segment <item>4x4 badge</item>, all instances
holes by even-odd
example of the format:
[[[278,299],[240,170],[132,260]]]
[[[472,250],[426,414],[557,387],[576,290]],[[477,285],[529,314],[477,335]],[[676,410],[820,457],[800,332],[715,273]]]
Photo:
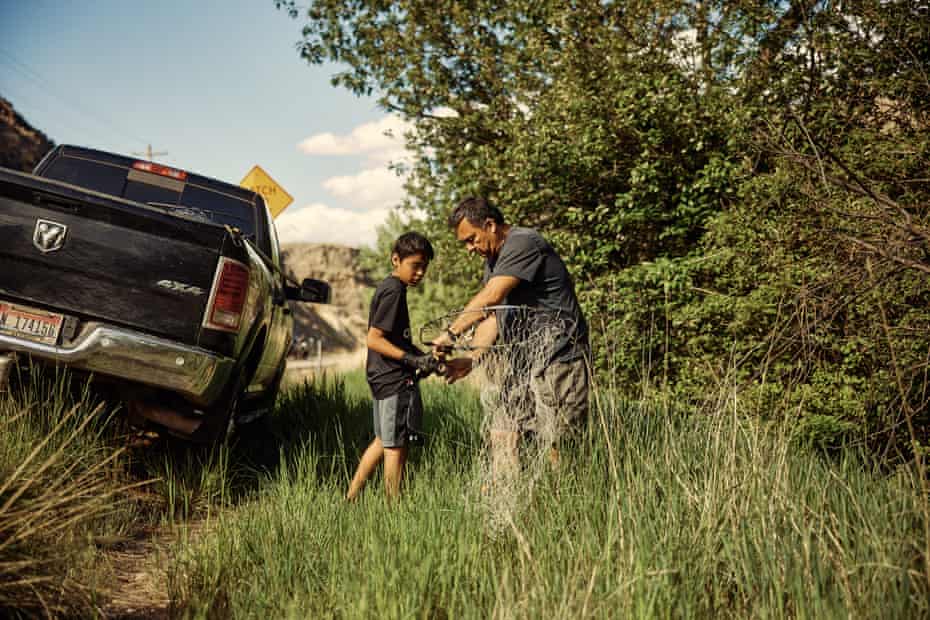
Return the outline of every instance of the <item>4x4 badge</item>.
[[[35,247],[44,253],[55,251],[63,247],[67,232],[67,226],[49,220],[39,219],[36,223],[33,240]]]

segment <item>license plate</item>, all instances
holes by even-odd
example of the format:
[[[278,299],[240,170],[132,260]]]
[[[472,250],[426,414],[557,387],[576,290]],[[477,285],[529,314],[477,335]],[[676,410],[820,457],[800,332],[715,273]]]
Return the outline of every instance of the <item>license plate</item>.
[[[42,343],[52,345],[56,343],[63,324],[63,315],[48,312],[21,305],[0,301],[0,331]]]

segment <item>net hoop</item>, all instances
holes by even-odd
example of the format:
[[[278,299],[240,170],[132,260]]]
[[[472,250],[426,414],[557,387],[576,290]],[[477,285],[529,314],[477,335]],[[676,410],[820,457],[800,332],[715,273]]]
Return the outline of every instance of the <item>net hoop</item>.
[[[458,310],[428,321],[420,328],[419,338],[422,345],[427,346],[444,334],[450,335],[448,329],[456,319],[465,314],[480,314],[485,318],[494,313],[498,320],[498,337],[493,344],[483,347],[475,347],[470,344],[475,334],[475,328],[483,319],[478,320],[469,328],[454,338],[451,347],[452,351],[473,351],[478,349],[501,352],[523,348],[535,348],[557,336],[572,332],[576,322],[561,312],[532,306],[502,304],[471,310]]]

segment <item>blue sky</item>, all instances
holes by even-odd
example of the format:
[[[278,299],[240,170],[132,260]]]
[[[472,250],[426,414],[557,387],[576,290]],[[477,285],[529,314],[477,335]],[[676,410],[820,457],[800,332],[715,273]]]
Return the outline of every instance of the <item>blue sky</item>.
[[[295,47],[303,23],[276,9],[272,0],[158,0],[97,0],[74,2],[67,0],[0,0],[0,91],[26,120],[58,143],[73,143],[126,154],[145,151],[147,145],[169,154],[155,160],[237,184],[254,164],[259,164],[296,199],[277,222],[282,241],[332,242],[356,246],[374,241],[374,228],[402,198],[401,180],[386,168],[388,161],[402,158],[402,123],[377,108],[374,99],[359,98],[328,83],[335,66],[310,66],[298,57]],[[393,130],[398,139],[384,137],[385,129]]]

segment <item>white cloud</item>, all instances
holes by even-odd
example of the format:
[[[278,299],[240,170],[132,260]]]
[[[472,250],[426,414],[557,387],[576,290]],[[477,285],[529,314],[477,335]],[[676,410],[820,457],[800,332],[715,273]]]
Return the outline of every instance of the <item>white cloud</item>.
[[[406,155],[404,144],[404,133],[410,129],[410,125],[397,116],[389,114],[380,120],[361,124],[346,135],[338,135],[328,132],[313,135],[298,143],[298,149],[307,154],[314,155],[365,155],[371,162],[384,162],[403,159]]]
[[[678,63],[681,68],[687,71],[696,71],[700,69],[702,64],[702,59],[700,47],[697,38],[697,30],[693,28],[689,28],[678,32],[674,36],[674,48],[678,55]]]
[[[403,187],[404,177],[397,175],[394,171],[385,167],[366,169],[354,175],[338,176],[326,179],[323,183],[323,187],[334,196],[347,202],[354,208],[362,210],[393,207],[400,203],[405,194]]]
[[[388,115],[379,120],[359,125],[348,133],[340,135],[329,132],[312,135],[296,145],[303,153],[315,156],[347,156],[348,169],[356,172],[326,178],[321,185],[330,198],[296,209],[288,210],[277,219],[277,226],[282,243],[295,242],[324,242],[355,246],[374,244],[376,237],[376,227],[383,223],[390,210],[401,203],[405,194],[403,188],[404,178],[387,167],[389,162],[401,163],[410,160],[405,147],[404,133],[412,127],[397,116]],[[323,201],[338,204],[340,208],[330,207]]]
[[[328,243],[358,247],[365,245],[373,246],[377,238],[376,227],[384,222],[389,212],[388,208],[373,209],[363,212],[352,211],[345,209],[334,208],[321,203],[315,203],[296,209],[288,209],[274,221],[281,244],[302,242],[315,243]]]

